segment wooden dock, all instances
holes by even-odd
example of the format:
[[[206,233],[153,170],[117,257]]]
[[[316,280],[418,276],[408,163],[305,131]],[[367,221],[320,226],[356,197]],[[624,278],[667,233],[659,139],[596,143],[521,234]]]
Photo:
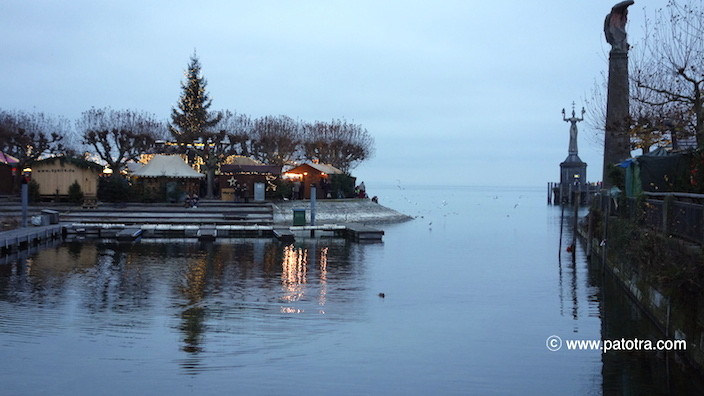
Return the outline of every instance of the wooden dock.
[[[210,226],[208,227],[201,227],[197,232],[197,237],[199,241],[214,241],[217,237],[218,234],[215,226]]]
[[[2,253],[7,254],[13,251],[26,249],[40,242],[60,238],[62,235],[62,226],[58,225],[48,225],[50,226],[33,227],[29,227],[5,231],[0,232],[0,249]]]
[[[136,239],[142,235],[143,231],[141,228],[129,227],[131,228],[126,228],[121,230],[117,232],[115,236],[118,241],[132,241]]]
[[[65,224],[67,235],[72,236],[114,239],[127,241],[135,239],[140,236],[144,238],[196,238],[202,241],[210,241],[220,238],[275,238],[284,242],[293,242],[297,237],[304,237],[312,232],[319,234],[339,237],[358,242],[382,241],[384,231],[360,224],[352,223],[339,225],[335,224],[329,224],[314,226],[283,226],[261,225],[194,225],[158,224],[128,225],[107,223],[103,224],[81,223]]]
[[[288,243],[292,243],[295,242],[295,236],[293,232],[288,228],[274,228],[272,231],[275,238],[280,241]]]
[[[297,237],[306,238],[314,233],[331,236],[340,237],[357,242],[381,242],[384,231],[360,224],[350,223],[341,225],[329,224],[314,226],[283,226],[261,225],[191,225],[153,224],[138,225],[74,223],[70,224],[30,227],[0,232],[0,256],[4,256],[20,251],[26,250],[41,243],[66,237],[77,238],[113,239],[122,242],[131,242],[141,238],[176,238],[180,239],[195,238],[201,241],[213,241],[219,238],[274,238],[285,243],[294,243]]]
[[[344,233],[346,238],[358,242],[377,242],[382,240],[385,231],[372,228],[362,224],[352,223],[348,223],[344,225],[345,229]]]

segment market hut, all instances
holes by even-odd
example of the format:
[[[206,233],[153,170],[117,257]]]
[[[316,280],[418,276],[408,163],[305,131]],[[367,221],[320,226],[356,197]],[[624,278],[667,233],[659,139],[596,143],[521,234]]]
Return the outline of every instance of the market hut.
[[[293,199],[310,199],[310,189],[311,185],[316,185],[316,198],[327,198],[329,193],[333,197],[338,197],[332,190],[332,177],[335,175],[345,175],[342,171],[329,164],[310,163],[306,163],[289,170],[284,174],[284,178],[291,182],[300,186],[298,189],[299,193],[298,197],[293,196]]]
[[[31,179],[39,185],[39,193],[42,198],[51,198],[59,200],[67,199],[69,194],[69,187],[77,182],[85,198],[97,197],[98,179],[104,167],[91,161],[80,158],[62,156],[58,156],[36,161],[32,165],[31,170]]]
[[[273,183],[281,173],[281,166],[273,165],[266,165],[260,162],[250,158],[241,156],[235,156],[230,159],[228,164],[221,165],[219,180],[221,195],[221,200],[226,201],[248,200],[252,199],[257,200],[264,200],[265,191],[273,189]],[[239,186],[239,192],[236,190]]]
[[[7,195],[12,194],[13,192],[15,175],[17,171],[16,167],[19,161],[15,158],[0,151],[0,194]]]
[[[193,194],[199,191],[200,180],[206,176],[191,168],[180,156],[174,155],[156,155],[145,165],[131,174],[139,185],[144,197],[152,197],[146,200],[166,200],[172,202],[178,202],[182,201],[185,194]]]

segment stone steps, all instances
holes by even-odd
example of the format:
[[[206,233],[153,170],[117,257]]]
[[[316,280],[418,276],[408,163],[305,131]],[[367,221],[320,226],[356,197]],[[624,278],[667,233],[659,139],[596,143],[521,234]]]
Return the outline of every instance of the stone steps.
[[[101,206],[95,209],[82,209],[76,206],[36,206],[30,207],[30,215],[34,214],[44,207],[50,207],[60,212],[60,219],[62,223],[104,223],[138,225],[142,224],[215,225],[231,225],[272,224],[274,217],[273,205],[267,203],[261,204],[249,204],[221,203],[221,201],[211,201],[205,207],[189,208],[173,205],[146,205],[130,204],[118,207]],[[21,217],[21,208],[16,205],[0,205],[0,216],[11,217]]]

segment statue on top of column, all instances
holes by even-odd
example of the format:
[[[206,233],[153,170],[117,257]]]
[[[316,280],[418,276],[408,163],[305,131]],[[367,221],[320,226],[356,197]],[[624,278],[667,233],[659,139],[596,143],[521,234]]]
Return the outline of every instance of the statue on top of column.
[[[625,0],[615,5],[605,19],[604,26],[604,32],[606,37],[606,41],[612,46],[612,51],[617,52],[627,52],[629,48],[627,41],[627,36],[625,28],[627,21],[628,7],[634,4],[633,0]]]

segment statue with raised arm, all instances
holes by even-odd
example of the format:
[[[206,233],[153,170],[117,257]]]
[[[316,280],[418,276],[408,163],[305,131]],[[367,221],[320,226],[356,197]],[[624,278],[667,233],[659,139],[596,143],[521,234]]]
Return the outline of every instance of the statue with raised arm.
[[[612,51],[628,52],[629,47],[627,40],[626,28],[628,10],[627,9],[629,6],[634,4],[634,0],[627,0],[619,3],[614,6],[609,14],[606,16],[604,24],[604,32],[608,43],[612,45]]]
[[[568,152],[569,155],[578,155],[577,140],[578,129],[577,128],[577,122],[580,122],[584,120],[585,109],[582,107],[582,118],[577,118],[575,112],[573,103],[572,115],[570,118],[566,118],[565,108],[562,109],[563,119],[566,122],[570,122],[570,136]]]

